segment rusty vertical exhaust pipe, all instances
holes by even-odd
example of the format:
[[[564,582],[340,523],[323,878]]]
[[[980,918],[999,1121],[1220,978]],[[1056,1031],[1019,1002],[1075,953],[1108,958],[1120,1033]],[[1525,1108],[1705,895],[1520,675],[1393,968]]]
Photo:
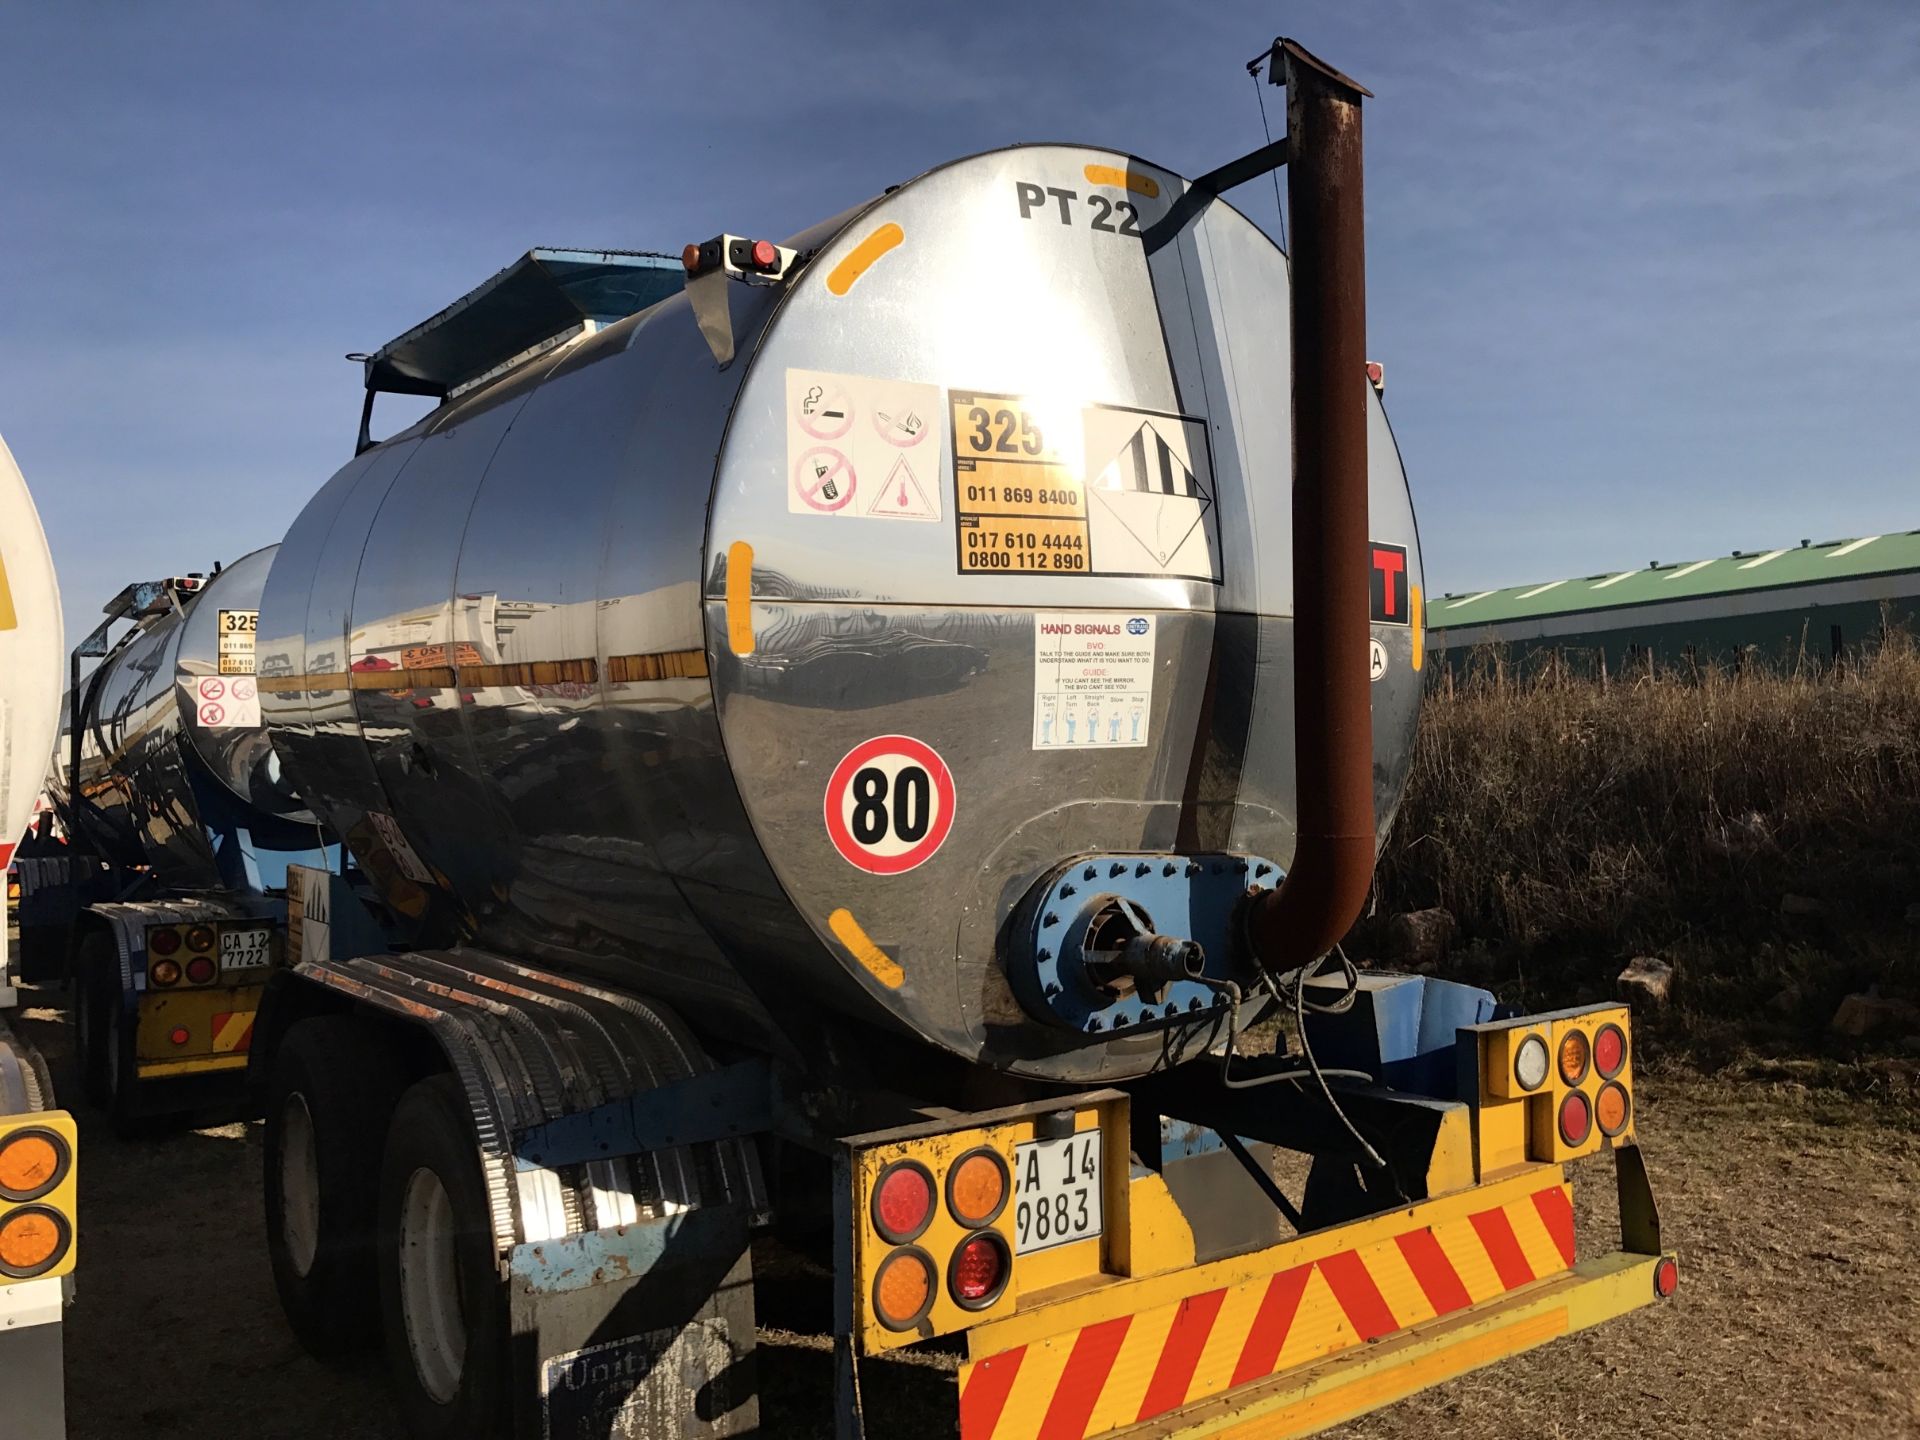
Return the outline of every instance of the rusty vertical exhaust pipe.
[[[1247,914],[1247,934],[1257,956],[1268,969],[1287,971],[1325,954],[1359,918],[1376,859],[1369,668],[1368,471],[1361,101],[1371,93],[1287,39],[1275,43],[1270,76],[1286,88],[1288,125],[1288,194],[1292,225],[1293,529],[1298,840],[1294,863],[1277,889],[1257,897]]]

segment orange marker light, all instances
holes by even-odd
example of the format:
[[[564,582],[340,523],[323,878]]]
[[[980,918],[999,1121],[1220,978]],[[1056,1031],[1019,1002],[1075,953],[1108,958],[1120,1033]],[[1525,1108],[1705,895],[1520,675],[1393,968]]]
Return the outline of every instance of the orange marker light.
[[[65,1143],[49,1131],[29,1130],[16,1133],[0,1145],[0,1195],[11,1200],[31,1200],[52,1189],[63,1172],[66,1150]]]
[[[1560,1043],[1558,1064],[1561,1079],[1568,1085],[1576,1085],[1586,1078],[1591,1060],[1591,1046],[1584,1032],[1572,1029],[1564,1035]]]
[[[65,1253],[71,1234],[69,1223],[57,1212],[42,1205],[16,1209],[0,1221],[0,1272],[15,1278],[31,1278],[52,1268]]]
[[[149,977],[156,986],[169,987],[178,983],[182,973],[179,962],[168,959],[152,962],[149,968]]]
[[[968,1228],[981,1228],[996,1219],[1004,1207],[1009,1194],[1009,1178],[1005,1160],[995,1151],[980,1148],[965,1155],[952,1167],[947,1180],[947,1204],[955,1219]]]
[[[896,1251],[883,1262],[874,1282],[874,1301],[876,1313],[883,1325],[895,1330],[909,1329],[923,1319],[932,1304],[934,1279],[931,1262],[924,1252],[914,1249],[902,1249]]]
[[[186,933],[186,944],[190,950],[199,953],[204,953],[211,950],[215,942],[215,933],[212,927],[205,925],[196,925]]]
[[[1617,1082],[1611,1082],[1602,1086],[1595,1103],[1596,1120],[1603,1134],[1610,1138],[1620,1135],[1627,1127],[1631,1112],[1630,1098],[1625,1088]]]

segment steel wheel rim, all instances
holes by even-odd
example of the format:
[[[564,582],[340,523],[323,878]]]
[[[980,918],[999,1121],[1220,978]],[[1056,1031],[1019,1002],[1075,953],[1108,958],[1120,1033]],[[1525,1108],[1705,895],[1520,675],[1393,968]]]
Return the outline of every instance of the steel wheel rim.
[[[303,1095],[296,1092],[288,1095],[281,1114],[279,1169],[281,1238],[296,1273],[304,1278],[311,1272],[317,1255],[320,1226],[320,1199],[316,1141],[311,1114]]]
[[[398,1266],[403,1317],[409,1351],[421,1386],[436,1403],[447,1404],[457,1395],[464,1366],[466,1336],[461,1301],[452,1204],[437,1173],[423,1165],[410,1175],[402,1198],[398,1230]]]

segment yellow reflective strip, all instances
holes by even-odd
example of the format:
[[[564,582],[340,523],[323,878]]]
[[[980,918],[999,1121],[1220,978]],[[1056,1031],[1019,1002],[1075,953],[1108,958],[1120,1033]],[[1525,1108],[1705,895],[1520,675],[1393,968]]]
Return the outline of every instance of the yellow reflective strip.
[[[230,1012],[225,1023],[213,1039],[212,1049],[216,1052],[230,1052],[239,1043],[254,1019],[254,1012]]]
[[[1203,1351],[1193,1373],[1187,1392],[1190,1399],[1216,1394],[1228,1387],[1267,1288],[1264,1278],[1259,1283],[1243,1284],[1229,1291],[1223,1300]]]
[[[1412,641],[1411,664],[1416,673],[1422,668],[1424,655],[1424,610],[1422,590],[1419,585],[1411,586],[1410,599]]]
[[[4,557],[0,557],[0,630],[11,630],[17,627],[17,616],[7,577]]]
[[[889,222],[880,226],[868,235],[830,272],[826,282],[828,290],[836,296],[844,296],[869,268],[882,257],[904,241],[904,232],[898,224]]]
[[[1396,1241],[1375,1245],[1362,1251],[1362,1260],[1386,1304],[1402,1329],[1433,1319],[1436,1313]]]
[[[873,942],[847,909],[843,907],[832,911],[828,921],[831,931],[847,950],[882,984],[891,989],[900,989],[905,977],[903,969]]]
[[[1474,1226],[1464,1217],[1433,1224],[1434,1234],[1472,1301],[1477,1303],[1503,1295],[1505,1288]]]
[[[1134,1317],[1087,1425],[1087,1433],[1097,1435],[1135,1422],[1156,1369],[1179,1307],[1168,1306]]]
[[[1517,1240],[1536,1278],[1541,1278],[1558,1274],[1567,1268],[1559,1248],[1532,1199],[1503,1207]]]
[[[1027,1348],[993,1434],[993,1440],[1036,1440],[1077,1338],[1077,1331]]]
[[[753,547],[746,541],[735,541],[729,546],[725,597],[730,647],[735,655],[748,656],[754,652],[755,641],[752,623],[752,577]]]
[[[1084,169],[1085,176],[1090,184],[1119,187],[1155,199],[1160,193],[1159,183],[1150,176],[1112,166],[1097,164],[1088,164]]]
[[[1275,1371],[1288,1369],[1317,1360],[1360,1343],[1360,1337],[1317,1265],[1303,1291],[1301,1300],[1274,1367]]]
[[[139,1062],[136,1066],[136,1074],[141,1079],[162,1078],[208,1072],[245,1069],[248,1063],[248,1055],[234,1054],[196,1059],[160,1062]]]
[[[1292,1405],[1211,1433],[1236,1440],[1279,1440],[1311,1434],[1565,1334],[1570,1329],[1567,1309],[1563,1306],[1453,1343],[1329,1388]]]

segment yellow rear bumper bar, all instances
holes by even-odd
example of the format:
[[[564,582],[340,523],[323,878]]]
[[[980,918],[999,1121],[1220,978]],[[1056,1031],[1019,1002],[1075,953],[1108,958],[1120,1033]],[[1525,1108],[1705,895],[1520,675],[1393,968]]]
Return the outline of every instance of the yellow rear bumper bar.
[[[1401,1334],[1241,1388],[1173,1414],[1111,1433],[1115,1440],[1282,1440],[1311,1435],[1459,1376],[1651,1304],[1656,1299],[1655,1272],[1663,1257],[1616,1252],[1491,1302],[1417,1326]]]

